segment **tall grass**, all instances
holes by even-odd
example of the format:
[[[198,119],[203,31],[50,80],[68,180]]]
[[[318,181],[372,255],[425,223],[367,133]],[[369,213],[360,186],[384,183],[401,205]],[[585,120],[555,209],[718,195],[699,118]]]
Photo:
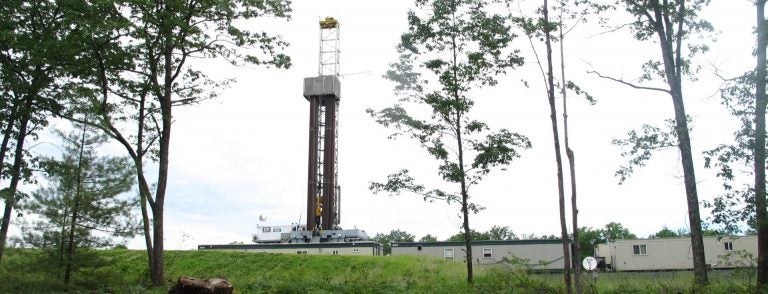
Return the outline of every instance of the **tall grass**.
[[[199,278],[226,278],[233,284],[236,293],[563,293],[562,276],[558,274],[532,273],[523,269],[500,266],[486,266],[478,268],[474,285],[468,286],[465,281],[465,269],[462,263],[419,256],[386,256],[301,255],[207,251],[167,251],[166,256],[166,287],[147,290],[147,263],[144,251],[122,250],[104,250],[95,252],[102,261],[101,266],[75,272],[71,285],[64,285],[53,267],[47,264],[39,251],[26,249],[9,249],[0,269],[0,293],[165,293],[179,276],[189,276]],[[711,276],[712,283],[706,288],[694,288],[692,274],[687,272],[627,273],[600,274],[596,280],[585,274],[586,293],[754,293],[751,280],[739,271],[712,271]]]

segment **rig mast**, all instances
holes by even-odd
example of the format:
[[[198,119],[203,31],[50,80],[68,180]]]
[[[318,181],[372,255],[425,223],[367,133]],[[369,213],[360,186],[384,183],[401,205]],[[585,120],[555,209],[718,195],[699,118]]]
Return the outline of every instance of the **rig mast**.
[[[305,78],[303,96],[310,102],[308,180],[307,191],[307,229],[318,233],[322,230],[333,230],[338,229],[340,221],[340,187],[337,182],[338,166],[337,158],[338,126],[338,109],[340,98],[340,85],[338,73],[339,67],[339,22],[331,17],[327,17],[319,22],[320,30],[319,70],[318,76]]]

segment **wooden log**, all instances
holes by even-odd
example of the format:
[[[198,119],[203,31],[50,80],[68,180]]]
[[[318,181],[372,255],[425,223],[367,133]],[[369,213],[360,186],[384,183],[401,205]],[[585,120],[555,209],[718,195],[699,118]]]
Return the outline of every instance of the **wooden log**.
[[[178,278],[176,284],[169,290],[168,294],[230,294],[234,291],[232,285],[226,280],[217,278],[201,280],[199,279],[183,276]]]

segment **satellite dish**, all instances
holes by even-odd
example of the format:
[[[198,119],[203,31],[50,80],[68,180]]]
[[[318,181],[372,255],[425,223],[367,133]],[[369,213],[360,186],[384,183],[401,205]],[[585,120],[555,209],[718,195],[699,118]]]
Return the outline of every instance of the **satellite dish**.
[[[586,257],[585,257],[582,263],[584,269],[591,271],[595,270],[597,267],[598,262],[597,261],[594,257],[588,256]]]

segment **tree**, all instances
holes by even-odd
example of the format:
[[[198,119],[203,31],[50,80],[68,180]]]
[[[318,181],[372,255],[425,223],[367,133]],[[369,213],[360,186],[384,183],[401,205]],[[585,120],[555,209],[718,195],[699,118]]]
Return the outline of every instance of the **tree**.
[[[403,34],[398,48],[401,53],[399,63],[394,63],[385,76],[396,83],[396,94],[402,97],[399,104],[377,111],[367,110],[384,127],[393,127],[397,131],[390,137],[407,136],[413,139],[435,159],[440,162],[438,173],[442,180],[453,185],[453,190],[430,189],[416,182],[405,169],[390,175],[385,183],[371,182],[370,189],[375,193],[384,192],[395,194],[405,191],[420,195],[426,200],[437,200],[460,203],[467,256],[467,281],[472,284],[473,278],[469,214],[479,212],[482,207],[470,201],[470,188],[478,183],[494,168],[506,166],[519,155],[518,149],[530,148],[530,141],[525,136],[503,129],[493,133],[487,124],[469,118],[474,101],[470,96],[473,89],[497,84],[496,76],[522,64],[522,58],[517,55],[518,51],[508,48],[515,36],[509,33],[511,29],[508,17],[492,12],[494,5],[501,5],[500,1],[470,0],[434,0],[430,1],[416,1],[415,6],[420,11],[408,11],[408,32]],[[405,103],[414,104],[431,109],[431,115],[415,116],[404,107]]]
[[[97,266],[98,257],[90,253],[93,248],[110,248],[125,241],[114,238],[129,238],[138,233],[138,223],[131,214],[136,202],[119,196],[131,190],[134,182],[130,159],[121,157],[97,156],[97,148],[107,140],[105,136],[95,134],[83,124],[81,131],[66,135],[59,133],[65,144],[62,159],[46,158],[41,162],[48,176],[49,186],[40,187],[24,205],[26,210],[41,217],[32,227],[24,230],[24,238],[27,244],[43,249],[56,266],[54,270],[63,275],[64,284],[69,284],[73,273]]]
[[[565,44],[566,29],[569,31],[576,26],[571,24],[570,28],[565,27],[564,23],[566,15],[570,16],[570,20],[577,22],[583,20],[586,15],[592,10],[599,13],[611,7],[607,5],[592,4],[588,1],[580,1],[578,0],[573,2],[574,8],[569,8],[566,0],[559,0],[559,17],[557,25],[560,54],[561,91],[563,115],[563,125],[564,145],[568,161],[571,198],[571,206],[572,250],[571,255],[577,258],[582,257],[580,235],[578,224],[577,185],[576,177],[575,154],[570,142],[568,106],[567,99],[569,90],[573,91],[576,95],[583,95],[591,104],[595,104],[594,98],[589,94],[583,91],[574,82],[566,80],[565,59]],[[574,276],[577,293],[582,294],[581,267],[578,261],[571,263],[574,270]],[[587,8],[579,8],[579,6],[585,4]],[[548,62],[552,62],[551,57],[548,57]],[[549,84],[550,88],[555,85]],[[548,54],[550,55],[551,48]]]
[[[2,189],[2,195],[5,201],[2,223],[0,227],[0,263],[3,255],[12,212],[21,195],[17,190],[20,183],[31,178],[30,170],[32,163],[24,147],[28,137],[34,137],[37,130],[47,124],[47,111],[56,109],[60,106],[55,98],[65,86],[61,81],[63,66],[72,62],[72,47],[80,41],[71,36],[75,30],[72,24],[62,20],[62,7],[58,1],[27,1],[9,0],[0,5],[0,91],[3,101],[0,105],[0,127],[3,137],[0,147],[0,178],[11,178],[7,188]],[[5,163],[8,155],[14,156],[11,164]]]
[[[616,3],[621,4],[633,18],[630,27],[635,38],[641,41],[654,41],[659,45],[661,61],[651,60],[642,65],[645,72],[641,80],[661,79],[665,81],[667,88],[648,87],[597,74],[601,77],[610,79],[635,88],[660,92],[668,94],[672,101],[674,112],[674,130],[683,170],[689,221],[691,229],[691,244],[696,284],[703,285],[708,282],[699,209],[699,203],[695,177],[687,115],[685,109],[682,83],[683,77],[691,74],[695,68],[690,65],[689,57],[706,50],[706,46],[687,41],[695,34],[712,31],[710,23],[698,18],[697,13],[710,0],[661,0],[621,0]]]
[[[556,21],[550,21],[550,12],[549,1],[544,0],[542,6],[538,8],[537,13],[541,13],[541,17],[533,18],[520,17],[515,19],[524,30],[529,39],[532,48],[537,59],[544,83],[550,108],[550,117],[553,133],[553,141],[555,149],[555,162],[557,171],[559,215],[560,219],[562,247],[564,255],[564,280],[567,293],[571,293],[571,271],[573,269],[577,293],[582,293],[580,274],[580,268],[577,263],[571,262],[571,256],[578,258],[580,245],[579,238],[575,160],[575,154],[570,145],[568,128],[567,95],[569,90],[578,95],[584,95],[593,105],[595,101],[592,96],[585,92],[573,82],[566,80],[564,39],[566,34],[576,25],[569,27],[564,23],[568,20],[577,22],[585,20],[585,16],[589,14],[591,10],[598,12],[605,10],[608,6],[590,3],[582,0],[572,1],[558,0],[558,5],[551,8],[559,13]],[[560,94],[562,98],[564,147],[568,159],[570,180],[572,233],[570,241],[568,237],[568,228],[566,219],[565,190],[562,159],[555,101],[555,86],[560,86]],[[559,41],[560,59],[560,81],[555,83],[552,42]],[[534,39],[543,40],[546,50],[546,71],[542,66],[534,43]],[[551,37],[555,29],[558,33],[559,37]]]
[[[553,234],[545,235],[547,234],[537,235],[534,233],[530,233],[528,234],[523,234],[519,236],[520,241],[521,240],[561,240],[561,238],[560,237]]]
[[[437,240],[438,239],[430,234],[427,234],[419,239],[419,242],[436,242]]]
[[[722,103],[734,117],[738,118],[741,123],[740,127],[734,134],[734,143],[721,145],[705,152],[705,167],[718,169],[717,176],[722,179],[724,192],[710,202],[704,202],[705,207],[712,209],[712,221],[721,226],[726,233],[736,234],[748,230],[756,231],[758,236],[757,277],[757,288],[768,288],[768,212],[766,212],[765,163],[766,142],[765,137],[766,89],[766,48],[768,41],[766,34],[765,0],[756,0],[756,7],[756,68],[734,79],[727,80],[721,92]],[[753,165],[753,169],[748,172],[740,172],[735,164]],[[738,180],[743,176],[752,177],[752,183],[743,183]]]
[[[599,244],[610,242],[620,239],[635,239],[636,235],[632,233],[620,223],[615,222],[611,222],[600,228],[594,229],[590,227],[583,227],[579,228],[579,233],[581,237],[579,240],[580,246],[583,250],[578,257],[580,261],[587,256],[594,256],[595,252],[594,250],[596,245]]]
[[[249,21],[262,17],[289,18],[290,8],[288,0],[252,1],[215,0],[211,1],[174,1],[154,1],[96,2],[82,5],[73,11],[72,17],[89,20],[84,22],[91,34],[82,52],[84,66],[80,68],[82,77],[96,93],[87,96],[72,110],[92,109],[98,113],[98,121],[93,124],[124,146],[134,163],[141,199],[142,216],[152,284],[158,286],[163,285],[164,265],[164,208],[168,176],[173,108],[200,102],[215,97],[220,88],[227,85],[228,81],[215,81],[187,61],[194,58],[220,58],[234,65],[262,65],[286,68],[290,66],[290,59],[280,51],[288,45],[278,37],[244,28],[252,25]],[[145,159],[157,161],[157,176],[153,192],[145,175]]]
[[[511,229],[507,226],[499,226],[495,225],[491,227],[487,233],[489,237],[489,240],[517,240],[518,238]]]
[[[669,238],[680,237],[681,235],[676,232],[671,230],[665,226],[661,229],[661,230],[647,237],[650,238]]]
[[[614,222],[610,222],[604,226],[603,233],[603,239],[607,242],[612,242],[619,239],[635,239],[638,237],[632,233],[620,223]]]
[[[766,32],[765,0],[756,0],[756,16],[757,30],[755,80],[755,138],[753,150],[755,198],[755,203],[758,237],[758,270],[756,284],[758,289],[764,289],[768,288],[768,215],[766,199],[766,146],[766,107],[767,103],[766,96],[766,46],[768,46],[768,36]]]
[[[415,236],[408,233],[398,229],[394,229],[396,230],[391,230],[389,234],[377,233],[373,238],[373,240],[383,245],[383,252],[385,256],[391,254],[391,242],[414,242]]]
[[[483,232],[479,232],[472,229],[470,232],[471,240],[518,240],[518,237],[512,232],[508,226],[500,226],[494,225],[487,231]],[[456,234],[449,237],[446,241],[466,241],[466,236],[462,231]]]
[[[564,281],[567,293],[572,293],[571,280],[571,271],[573,266],[571,256],[571,247],[568,238],[568,228],[566,220],[565,193],[564,189],[563,166],[561,155],[561,147],[557,119],[557,112],[555,104],[555,89],[551,42],[552,38],[551,33],[554,28],[550,25],[548,1],[544,0],[542,8],[543,15],[542,26],[546,48],[547,67],[546,76],[546,83],[547,95],[550,111],[550,118],[552,129],[555,157],[557,174],[559,214],[564,262]]]
[[[488,232],[479,232],[472,229],[470,232],[470,239],[473,240],[491,240],[491,238]],[[466,235],[463,231],[449,237],[446,241],[457,242],[464,242],[467,240]]]
[[[579,261],[583,259],[588,256],[595,256],[595,247],[599,244],[605,243],[604,235],[603,230],[599,229],[594,229],[590,227],[580,227],[579,232],[580,237],[579,239],[581,251],[579,256],[576,256]]]

